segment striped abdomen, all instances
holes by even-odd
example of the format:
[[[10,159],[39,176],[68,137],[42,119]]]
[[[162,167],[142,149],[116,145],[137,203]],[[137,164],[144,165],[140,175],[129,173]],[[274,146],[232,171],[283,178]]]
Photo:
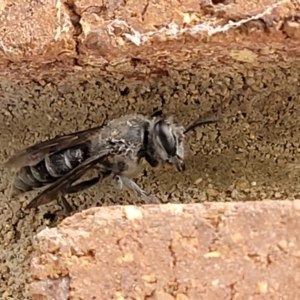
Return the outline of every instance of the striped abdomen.
[[[41,162],[34,166],[27,166],[22,168],[15,177],[14,184],[15,195],[23,192],[32,190],[32,189],[44,186],[55,181],[62,176],[69,172],[85,160],[88,156],[88,149],[84,147],[76,148],[70,149],[56,153],[47,157]]]

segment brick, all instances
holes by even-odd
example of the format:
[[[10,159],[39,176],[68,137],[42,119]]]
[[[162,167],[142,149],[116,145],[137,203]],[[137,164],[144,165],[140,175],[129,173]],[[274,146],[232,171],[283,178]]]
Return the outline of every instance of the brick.
[[[69,300],[106,299],[174,299],[178,300],[197,299],[297,299],[299,294],[300,278],[298,268],[300,261],[300,243],[298,231],[300,224],[300,201],[266,201],[257,202],[231,203],[210,203],[198,204],[147,206],[142,207],[126,206],[91,208],[66,219],[55,228],[45,229],[35,236],[33,257],[31,263],[31,294],[33,300],[46,299]]]

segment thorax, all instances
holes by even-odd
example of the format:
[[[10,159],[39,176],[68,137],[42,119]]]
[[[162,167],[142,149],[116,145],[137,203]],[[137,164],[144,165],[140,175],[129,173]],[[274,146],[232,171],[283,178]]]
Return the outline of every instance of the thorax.
[[[122,174],[129,176],[133,175],[140,171],[140,165],[139,152],[143,146],[144,138],[144,126],[149,120],[142,115],[129,115],[110,121],[101,131],[98,135],[93,138],[91,142],[91,156],[102,149],[110,148],[116,153],[107,160],[112,164],[113,172],[117,173],[120,168],[120,164],[124,164],[124,170]]]

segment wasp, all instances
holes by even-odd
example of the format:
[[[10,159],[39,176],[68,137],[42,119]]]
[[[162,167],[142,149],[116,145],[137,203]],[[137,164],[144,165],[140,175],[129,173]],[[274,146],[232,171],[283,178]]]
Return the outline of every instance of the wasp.
[[[163,163],[173,167],[180,172],[185,171],[184,154],[184,140],[187,133],[199,126],[220,122],[220,119],[198,119],[185,128],[171,117],[166,118],[154,115],[149,117],[139,114],[130,114],[111,120],[107,124],[60,136],[38,143],[23,150],[12,157],[6,162],[5,167],[18,169],[13,184],[13,195],[21,194],[34,189],[45,187],[38,195],[29,202],[25,209],[35,208],[61,198],[64,207],[67,212],[72,212],[72,208],[63,195],[75,193],[85,190],[111,175],[116,185],[121,189],[125,186],[133,191],[147,203],[157,203],[155,197],[147,195],[131,178],[141,171],[143,160],[154,168]],[[89,169],[96,169],[98,175],[90,179],[76,183]]]

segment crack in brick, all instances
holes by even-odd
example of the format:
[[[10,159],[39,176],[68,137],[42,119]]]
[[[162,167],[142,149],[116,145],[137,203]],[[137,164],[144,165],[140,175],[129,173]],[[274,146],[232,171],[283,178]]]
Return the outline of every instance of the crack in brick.
[[[185,34],[189,34],[193,36],[200,33],[205,32],[208,36],[212,36],[219,33],[227,32],[234,28],[239,28],[245,25],[254,20],[260,20],[268,15],[275,9],[284,4],[288,2],[288,0],[283,0],[269,6],[263,11],[255,15],[238,21],[234,21],[230,20],[224,25],[220,25],[214,26],[214,24],[210,22],[202,22],[190,28],[181,28],[175,22],[171,22],[155,31],[140,32],[131,26],[126,20],[118,19],[113,19],[107,28],[108,32],[112,35],[114,26],[121,26],[130,30],[130,33],[124,33],[123,36],[129,41],[138,46],[145,44],[149,38],[157,35],[174,36],[179,36]]]
[[[172,242],[173,240],[171,239],[168,246],[169,251],[171,255],[172,260],[172,262],[173,260],[172,265],[173,270],[175,266],[176,268],[176,258],[175,253],[172,246]]]
[[[80,22],[81,18],[81,15],[77,13],[76,9],[76,5],[74,0],[70,0],[63,3],[66,8],[67,13],[68,12],[70,19],[71,22],[75,31],[75,32],[73,35],[73,39],[75,42],[75,49],[77,57],[76,56],[74,63],[76,64],[74,65],[79,65],[78,60],[80,55],[80,51],[79,49],[80,43],[78,39],[78,38],[83,31],[82,26]]]
[[[143,17],[146,13],[149,5],[149,0],[147,0],[146,4],[143,9],[141,14]]]
[[[172,287],[172,291],[171,293],[175,298],[175,291],[179,290],[178,289],[178,287],[177,276],[174,274],[176,266],[177,266],[176,254],[173,248],[173,239],[170,239],[168,247],[168,249],[171,255],[172,261],[172,272],[174,280],[171,282],[169,282],[169,287]],[[169,293],[170,293],[169,289],[168,291],[165,291]]]
[[[232,300],[236,299],[237,292],[236,285],[240,282],[244,280],[244,276],[242,276],[242,278],[226,286],[230,289],[230,300]]]

